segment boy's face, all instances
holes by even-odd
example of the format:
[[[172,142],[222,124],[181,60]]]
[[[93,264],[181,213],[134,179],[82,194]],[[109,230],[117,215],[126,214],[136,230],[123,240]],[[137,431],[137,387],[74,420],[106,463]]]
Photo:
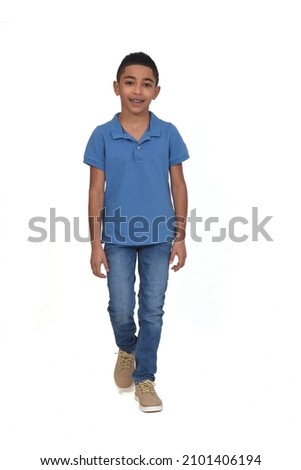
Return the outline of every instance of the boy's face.
[[[117,96],[120,96],[121,102],[121,106],[123,111],[127,110],[135,114],[139,114],[148,111],[151,101],[157,98],[160,91],[160,87],[156,85],[156,81],[151,68],[141,65],[131,65],[126,67],[123,73],[121,74],[119,82],[114,81],[114,90]]]

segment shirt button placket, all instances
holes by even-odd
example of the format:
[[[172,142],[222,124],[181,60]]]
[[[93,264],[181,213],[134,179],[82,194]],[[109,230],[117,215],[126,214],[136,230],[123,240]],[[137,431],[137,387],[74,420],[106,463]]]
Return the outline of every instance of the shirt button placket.
[[[134,155],[135,161],[140,163],[143,162],[142,156],[141,153],[141,149],[142,151],[141,145],[136,145],[134,149]]]

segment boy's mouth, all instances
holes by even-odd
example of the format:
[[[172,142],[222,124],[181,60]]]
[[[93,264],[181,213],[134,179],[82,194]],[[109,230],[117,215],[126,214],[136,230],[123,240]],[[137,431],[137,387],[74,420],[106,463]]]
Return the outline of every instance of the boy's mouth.
[[[131,102],[135,104],[139,104],[143,103],[143,100],[137,99],[130,99],[130,103]]]

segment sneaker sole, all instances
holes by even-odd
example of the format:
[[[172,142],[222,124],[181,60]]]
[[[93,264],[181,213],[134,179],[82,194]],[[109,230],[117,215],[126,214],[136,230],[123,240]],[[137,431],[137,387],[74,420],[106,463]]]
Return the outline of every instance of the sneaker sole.
[[[116,386],[118,390],[118,391],[123,392],[130,392],[134,390],[135,389],[135,385],[133,382],[131,386],[130,384],[130,386],[126,388],[122,388],[117,385]]]
[[[139,409],[144,412],[157,412],[162,411],[163,407],[163,405],[152,406],[148,406],[146,407],[141,405],[140,402],[140,401],[136,394],[135,396],[135,400],[139,403]]]

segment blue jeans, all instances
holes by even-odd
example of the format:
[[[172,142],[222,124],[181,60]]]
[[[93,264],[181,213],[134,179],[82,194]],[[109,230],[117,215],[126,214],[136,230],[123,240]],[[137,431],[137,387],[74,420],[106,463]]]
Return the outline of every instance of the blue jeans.
[[[127,246],[108,244],[104,245],[109,267],[107,279],[109,292],[109,301],[108,310],[117,346],[122,350],[128,352],[135,352],[136,368],[133,374],[133,379],[136,383],[148,379],[154,381],[157,368],[157,351],[161,336],[163,309],[168,280],[171,243],[161,243],[145,246]],[[140,279],[140,283],[138,296],[139,300],[138,318],[139,328],[138,334],[136,334],[137,328],[134,318],[135,303],[135,293],[134,289],[136,264],[138,257],[138,271]]]

